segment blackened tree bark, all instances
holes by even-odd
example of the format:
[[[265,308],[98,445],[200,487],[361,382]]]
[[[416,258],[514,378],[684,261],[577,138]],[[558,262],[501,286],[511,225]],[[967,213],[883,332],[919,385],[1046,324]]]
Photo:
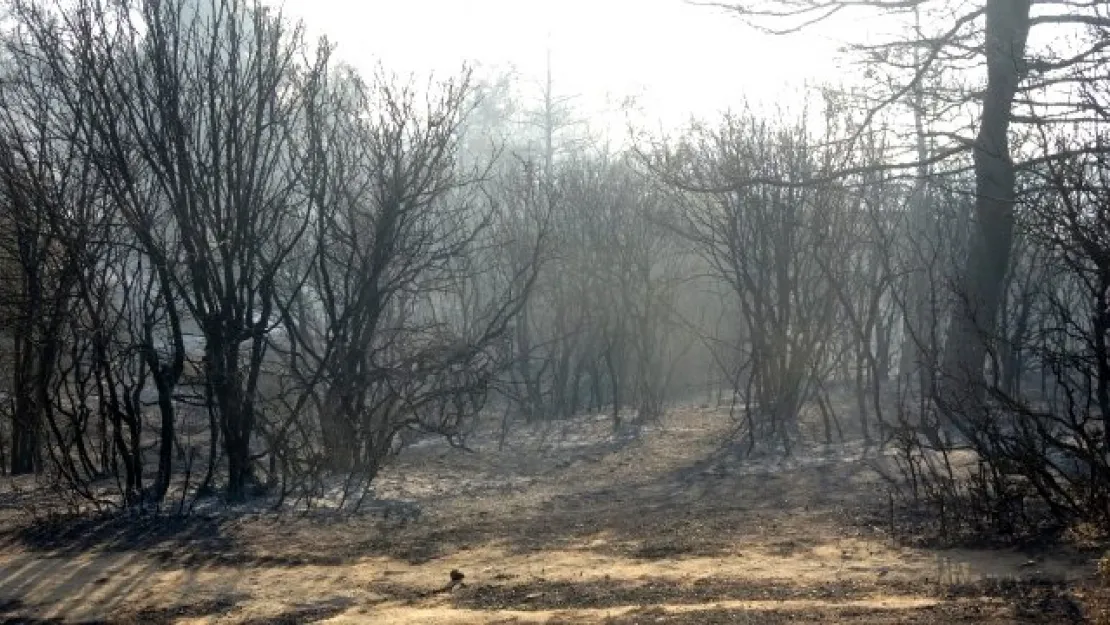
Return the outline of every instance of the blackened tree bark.
[[[213,422],[212,441],[222,441],[227,463],[227,496],[242,499],[251,478],[251,438],[255,429],[258,385],[278,302],[278,276],[311,220],[301,188],[305,152],[294,138],[303,127],[328,59],[327,47],[306,56],[303,32],[253,0],[170,0],[147,3],[124,2],[108,6],[83,1],[65,9],[68,23],[86,35],[76,38],[72,55],[90,79],[75,84],[90,101],[89,136],[106,147],[104,157],[121,181],[112,194],[122,201],[127,222],[145,253],[151,258],[174,343],[173,352],[165,362],[147,346],[162,413],[162,431],[172,440],[173,413],[167,411],[170,392],[182,370],[180,327],[186,317],[197,324],[205,342],[205,379]],[[165,478],[171,442],[161,441],[160,466]],[[158,480],[156,491],[162,491],[166,479]]]
[[[1015,94],[1026,72],[1025,49],[1030,26],[1030,0],[989,0],[986,4],[985,49],[988,74],[978,131],[973,150],[976,179],[976,197],[971,244],[964,269],[956,277],[957,304],[953,311],[942,362],[942,376],[938,399],[948,412],[976,410],[983,395],[983,369],[988,343],[996,326],[1012,247],[1015,216],[1015,166],[1011,156],[1009,131]],[[961,419],[973,416],[965,413],[949,415]]]

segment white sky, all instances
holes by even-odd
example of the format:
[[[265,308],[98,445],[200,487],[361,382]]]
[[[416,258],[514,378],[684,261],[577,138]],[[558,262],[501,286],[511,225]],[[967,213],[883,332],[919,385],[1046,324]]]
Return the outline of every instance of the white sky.
[[[291,16],[305,20],[311,34],[326,34],[338,47],[338,57],[370,73],[380,61],[388,71],[451,74],[467,61],[494,68],[515,67],[524,80],[541,82],[544,74],[546,51],[550,44],[556,94],[577,96],[575,105],[589,115],[597,115],[629,96],[636,96],[648,121],[660,120],[667,126],[686,121],[690,115],[707,116],[748,99],[761,105],[798,97],[798,89],[805,81],[838,81],[834,36],[853,40],[854,33],[835,33],[836,26],[808,30],[804,36],[778,37],[758,33],[718,9],[691,5],[679,0],[273,0]]]

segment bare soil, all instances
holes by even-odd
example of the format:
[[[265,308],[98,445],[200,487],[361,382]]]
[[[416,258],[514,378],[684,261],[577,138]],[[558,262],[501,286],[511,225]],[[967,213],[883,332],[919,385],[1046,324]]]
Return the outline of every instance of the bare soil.
[[[178,519],[105,518],[21,526],[11,510],[0,544],[0,623],[426,623],[433,624],[538,623],[856,623],[1051,623],[1100,622],[1103,591],[1093,576],[1098,553],[1058,545],[1050,550],[925,548],[892,537],[880,514],[887,502],[883,483],[871,467],[884,459],[878,451],[852,447],[809,451],[788,460],[756,460],[718,452],[728,426],[726,416],[711,409],[684,409],[634,439],[614,438],[604,417],[584,417],[553,428],[521,428],[499,452],[491,435],[474,439],[475,454],[434,443],[411,447],[381,479],[376,493],[384,499],[411,501],[423,511],[417,520],[322,513],[278,516],[243,512]],[[464,585],[448,589],[452,568],[465,573]]]

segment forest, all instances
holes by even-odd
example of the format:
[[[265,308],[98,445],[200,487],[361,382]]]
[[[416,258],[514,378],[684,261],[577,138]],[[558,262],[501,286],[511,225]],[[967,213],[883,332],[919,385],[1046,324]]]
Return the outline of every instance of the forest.
[[[785,37],[858,15],[881,21],[883,29],[842,45],[860,78],[812,86],[795,102],[772,108],[738,101],[727,111],[666,130],[630,121],[614,135],[579,110],[551,64],[539,85],[459,59],[458,72],[422,81],[382,66],[368,72],[345,61],[334,43],[262,0],[2,0],[0,11],[0,521],[0,618],[6,623],[75,622],[68,609],[103,622],[425,622],[515,622],[1110,622],[1110,458],[1110,4],[1102,0],[772,0],[688,5],[745,28]],[[739,533],[777,517],[763,504],[848,515],[869,532],[868,558],[909,549],[995,563],[968,578],[877,563],[867,591],[899,605],[881,608],[846,590],[813,606],[782,589],[810,575],[790,568],[807,526],[794,527],[771,582],[716,586]],[[93,570],[90,581],[19,581],[15,568],[91,555],[122,572],[133,557],[163,558],[160,570],[252,569],[260,589],[295,567],[346,567],[371,594],[272,614],[236,594],[169,608],[140,589]],[[589,583],[556,576],[513,586],[516,572],[483,575],[471,562],[498,540],[522,544],[513,553],[553,554],[623,534],[647,564],[709,558],[693,588],[668,577],[666,596],[616,582],[617,564]],[[413,588],[432,576],[449,586],[423,595],[373,576],[401,561]],[[118,600],[59,608],[60,596],[91,596],[108,581]],[[284,590],[258,604],[318,599],[328,588]],[[910,606],[913,584],[930,578],[944,588]],[[846,555],[844,521],[825,528]],[[679,473],[654,491],[654,470]]]

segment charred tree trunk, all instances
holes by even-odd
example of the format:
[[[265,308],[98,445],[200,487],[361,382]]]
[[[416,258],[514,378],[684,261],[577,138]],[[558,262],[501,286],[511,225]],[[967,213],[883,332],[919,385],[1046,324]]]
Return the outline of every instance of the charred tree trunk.
[[[17,388],[15,394],[15,409],[12,426],[11,459],[11,475],[23,475],[33,473],[35,469],[35,458],[39,444],[39,414],[31,390],[17,381]]]
[[[621,374],[618,369],[617,359],[614,354],[614,347],[610,344],[605,353],[605,361],[611,385],[612,414],[613,426],[614,431],[620,431],[623,426],[620,414],[622,403],[622,383]]]
[[[325,394],[322,413],[320,417],[323,442],[327,457],[326,461],[329,467],[338,471],[350,471],[358,462],[359,453],[357,443],[358,441],[351,415],[356,414],[352,409],[352,402],[339,396],[342,389],[348,388],[346,384],[340,383],[331,386]]]
[[[246,497],[246,489],[250,476],[249,444],[252,422],[249,402],[245,401],[240,386],[241,368],[238,341],[224,332],[222,327],[214,329],[210,327],[206,332],[206,356],[209,369],[207,377],[218,417],[219,433],[222,439],[226,456],[228,481],[226,491],[229,500],[240,501]]]
[[[158,397],[158,405],[160,418],[158,468],[152,493],[153,503],[164,501],[172,475],[176,417],[174,391],[184,371],[185,348],[180,317],[169,277],[164,266],[158,266],[156,270],[161,297],[165,305],[174,352],[169,363],[162,363],[154,346],[153,328],[149,318],[144,320],[144,350],[148,366],[152,372]],[[154,283],[153,276],[147,288],[152,288]]]
[[[539,385],[533,373],[531,358],[532,346],[527,305],[521,311],[519,320],[516,326],[517,368],[523,384],[522,410],[527,421],[531,422],[538,418],[542,409],[542,398]]]
[[[1010,156],[1009,129],[1014,96],[1025,73],[1025,47],[1030,24],[1030,0],[988,0],[986,6],[986,49],[988,80],[983,102],[980,126],[973,153],[976,178],[976,199],[971,243],[964,269],[956,278],[956,303],[949,329],[942,366],[944,376],[938,399],[946,416],[958,430],[967,431],[968,419],[974,419],[983,399],[983,365],[988,342],[995,329],[1013,240],[1015,191],[1015,166]]]

